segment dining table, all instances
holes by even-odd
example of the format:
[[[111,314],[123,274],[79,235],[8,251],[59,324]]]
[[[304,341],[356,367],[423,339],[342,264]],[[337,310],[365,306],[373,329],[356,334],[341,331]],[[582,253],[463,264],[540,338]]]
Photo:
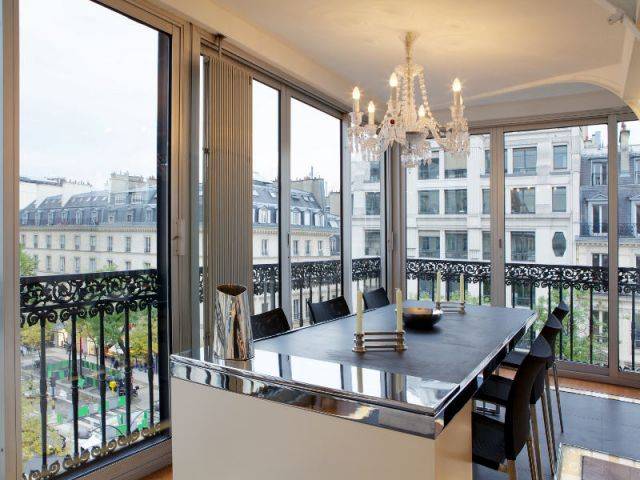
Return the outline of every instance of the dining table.
[[[354,352],[355,314],[295,329],[254,342],[255,356],[246,362],[218,359],[208,346],[175,354],[171,358],[172,447],[174,476],[182,478],[275,479],[303,478],[314,480],[333,478],[452,480],[472,480],[472,420],[473,396],[487,374],[491,373],[531,328],[538,316],[531,309],[465,305],[464,309],[446,310],[437,325],[427,329],[404,329],[405,350]],[[363,312],[364,331],[394,331],[396,327],[396,304]],[[432,302],[406,301],[404,307],[434,307]]]

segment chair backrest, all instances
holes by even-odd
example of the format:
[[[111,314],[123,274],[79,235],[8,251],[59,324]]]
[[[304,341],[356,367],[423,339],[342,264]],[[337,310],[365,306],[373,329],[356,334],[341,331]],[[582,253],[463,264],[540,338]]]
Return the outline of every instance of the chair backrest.
[[[560,301],[557,307],[555,307],[552,313],[560,322],[567,316],[569,312],[569,308],[565,302],[564,301]]]
[[[322,302],[312,303],[308,300],[308,303],[311,315],[311,323],[315,324],[343,316],[349,315],[350,311],[346,301],[342,295],[333,299]]]
[[[547,367],[550,367],[552,362],[555,360],[556,350],[556,341],[557,337],[562,330],[562,324],[555,314],[553,313],[549,315],[547,320],[540,333],[540,335],[544,337],[548,344],[550,345],[552,353],[551,358],[549,359]]]
[[[280,307],[275,309],[251,316],[251,322],[253,337],[256,340],[290,330],[290,326],[287,320],[286,315]]]
[[[390,303],[385,288],[381,287],[380,288],[373,290],[368,291],[363,293],[364,304],[364,308],[367,309],[377,308],[389,305]]]
[[[551,354],[551,349],[548,343],[542,336],[538,336],[515,375],[507,402],[505,414],[505,451],[507,460],[514,460],[525,445],[530,433],[530,424],[529,405],[533,386],[540,373],[545,367],[547,359]]]

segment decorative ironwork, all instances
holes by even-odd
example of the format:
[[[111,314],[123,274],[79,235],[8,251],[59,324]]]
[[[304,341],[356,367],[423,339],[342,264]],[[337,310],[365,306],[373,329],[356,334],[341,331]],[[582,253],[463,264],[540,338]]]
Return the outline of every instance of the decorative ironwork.
[[[598,292],[608,291],[608,270],[604,267],[576,266],[562,265],[546,265],[523,263],[508,263],[505,267],[505,281],[506,285],[523,284],[534,287],[570,288],[582,290],[588,290],[592,288]]]
[[[461,261],[439,260],[409,258],[406,262],[407,279],[435,279],[436,273],[440,271],[443,280],[458,280],[461,273],[464,274],[466,283],[477,283],[485,280],[489,280],[491,275],[491,264],[488,262],[475,262]]]

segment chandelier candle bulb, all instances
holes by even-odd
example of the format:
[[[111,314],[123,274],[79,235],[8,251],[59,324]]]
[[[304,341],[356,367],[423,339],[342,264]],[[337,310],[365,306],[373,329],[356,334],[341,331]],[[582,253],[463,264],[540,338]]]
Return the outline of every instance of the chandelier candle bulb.
[[[462,89],[460,80],[457,78],[455,78],[452,85],[454,104],[455,106],[459,106],[462,104],[461,89]]]
[[[353,100],[353,108],[355,113],[359,113],[360,109],[360,91],[358,87],[356,86],[353,90],[352,96]]]
[[[374,101],[370,101],[368,105],[368,123],[370,126],[375,125],[375,106],[373,102]]]
[[[420,105],[418,112],[418,114],[419,118],[423,119],[424,118],[426,114],[425,110],[424,105]]]
[[[396,332],[403,332],[403,295],[401,289],[397,288],[396,291]]]
[[[363,334],[363,292],[358,290],[357,294],[356,327],[356,334]]]

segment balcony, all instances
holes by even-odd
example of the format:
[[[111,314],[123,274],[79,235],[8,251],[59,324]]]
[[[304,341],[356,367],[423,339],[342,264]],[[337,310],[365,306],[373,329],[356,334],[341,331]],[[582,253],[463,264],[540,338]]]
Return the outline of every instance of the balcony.
[[[108,272],[92,274],[25,277],[20,278],[20,321],[22,341],[23,431],[30,433],[23,440],[24,471],[29,473],[29,478],[54,478],[157,436],[168,427],[168,387],[166,380],[168,373],[162,362],[158,362],[159,349],[167,345],[164,328],[156,328],[160,298],[157,270],[137,270],[125,272]]]
[[[607,236],[609,231],[609,224],[607,223],[594,224],[590,223],[580,223],[580,237],[594,237]],[[618,225],[618,236],[621,238],[636,238],[640,237],[640,226],[633,223],[622,223]]]

